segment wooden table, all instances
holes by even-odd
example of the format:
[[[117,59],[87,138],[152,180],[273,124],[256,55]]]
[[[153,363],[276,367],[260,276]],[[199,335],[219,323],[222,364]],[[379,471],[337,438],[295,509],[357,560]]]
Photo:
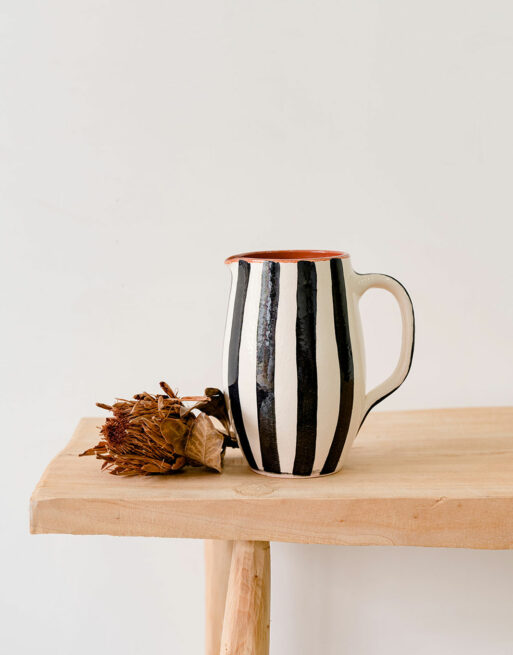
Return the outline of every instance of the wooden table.
[[[264,655],[269,648],[270,541],[351,545],[396,545],[498,549],[513,548],[513,407],[500,407],[371,413],[354,445],[345,468],[337,475],[314,479],[281,479],[261,476],[251,472],[237,451],[227,453],[223,475],[192,469],[178,475],[137,478],[120,478],[100,472],[99,462],[92,458],[77,458],[78,453],[97,442],[97,427],[103,419],[83,418],[67,447],[49,464],[31,499],[31,532],[201,538],[206,540],[207,655]]]

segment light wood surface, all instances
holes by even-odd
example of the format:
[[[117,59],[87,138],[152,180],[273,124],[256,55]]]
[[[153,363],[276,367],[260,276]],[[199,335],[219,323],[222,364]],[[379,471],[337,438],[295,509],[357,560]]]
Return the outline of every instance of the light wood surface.
[[[270,549],[269,542],[256,541],[236,541],[233,546],[233,552],[227,593],[220,651],[220,655],[268,655],[269,649],[270,595]]]
[[[232,558],[233,542],[220,540],[205,540],[205,596],[206,604],[205,608],[206,624],[205,639],[206,655],[219,655],[220,651],[227,590]]]
[[[229,451],[222,475],[194,469],[176,475],[121,479],[100,471],[100,463],[92,457],[78,458],[78,453],[97,442],[99,419],[83,419],[67,447],[51,462],[32,496],[30,529],[35,533],[106,534],[217,539],[304,542],[361,545],[402,545],[464,547],[498,549],[513,548],[513,408],[470,408],[437,410],[371,413],[353,446],[343,471],[330,477],[311,479],[282,479],[260,476],[250,471],[238,452]]]

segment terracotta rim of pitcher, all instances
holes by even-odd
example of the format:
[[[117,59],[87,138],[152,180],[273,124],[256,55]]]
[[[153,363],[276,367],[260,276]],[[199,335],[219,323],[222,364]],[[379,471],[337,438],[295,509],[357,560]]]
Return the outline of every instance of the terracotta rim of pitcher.
[[[336,258],[348,258],[349,254],[341,251],[325,250],[270,250],[266,251],[256,251],[229,256],[225,261],[225,264],[231,264],[241,260],[254,263],[255,262],[270,261],[284,263],[296,263],[300,261],[325,261]]]

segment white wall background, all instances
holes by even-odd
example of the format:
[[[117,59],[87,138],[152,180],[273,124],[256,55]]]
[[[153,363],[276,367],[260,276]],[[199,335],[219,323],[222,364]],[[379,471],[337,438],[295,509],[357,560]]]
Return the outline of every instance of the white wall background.
[[[28,498],[46,463],[67,440],[80,416],[98,413],[93,402],[156,388],[161,377],[188,394],[221,383],[220,357],[229,279],[222,263],[227,254],[258,248],[339,248],[351,251],[355,270],[388,272],[406,283],[418,314],[416,355],[408,382],[382,405],[382,409],[512,403],[513,314],[511,292],[513,133],[513,5],[506,0],[361,1],[163,1],[92,0],[32,2],[5,0],[0,4],[0,171],[2,352],[1,583],[0,624],[4,652],[52,654],[129,653],[201,653],[203,636],[203,563],[201,542],[114,538],[28,535]],[[273,546],[272,654],[426,655],[507,655],[513,650],[513,553],[386,548],[345,548],[277,544]],[[370,380],[375,382],[392,368],[398,347],[398,316],[392,300],[377,292],[364,301]]]

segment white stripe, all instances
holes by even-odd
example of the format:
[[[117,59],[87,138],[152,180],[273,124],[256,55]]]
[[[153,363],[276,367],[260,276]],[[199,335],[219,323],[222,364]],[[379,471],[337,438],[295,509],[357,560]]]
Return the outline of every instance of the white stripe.
[[[230,404],[228,383],[229,350],[232,326],[234,306],[237,286],[239,264],[236,262],[229,266],[232,279],[226,320],[223,350],[223,362],[222,366],[223,386],[224,395],[228,410],[230,410]]]
[[[297,433],[297,374],[296,351],[297,279],[297,263],[280,263],[279,299],[276,328],[275,347],[275,403],[276,431],[281,473],[292,473],[295,457]]]
[[[314,464],[312,473],[318,473],[322,468],[328,455],[333,439],[337,425],[340,401],[340,369],[335,330],[330,261],[316,262],[317,282],[316,352],[318,388],[317,434]]]
[[[354,376],[354,387],[352,412],[346,440],[336,471],[340,470],[358,431],[362,417],[363,405],[365,394],[365,380],[366,376],[365,367],[364,346],[359,309],[359,296],[353,291],[354,287],[353,277],[357,274],[353,271],[350,259],[343,259],[342,263],[346,293],[350,338],[353,358]]]
[[[243,421],[251,450],[258,468],[262,470],[262,461],[259,436],[256,388],[256,361],[257,339],[257,328],[261,288],[261,280],[263,268],[263,263],[251,263],[242,330],[239,357],[239,375],[238,380],[240,401]]]

